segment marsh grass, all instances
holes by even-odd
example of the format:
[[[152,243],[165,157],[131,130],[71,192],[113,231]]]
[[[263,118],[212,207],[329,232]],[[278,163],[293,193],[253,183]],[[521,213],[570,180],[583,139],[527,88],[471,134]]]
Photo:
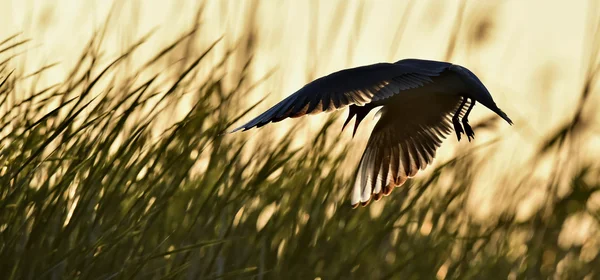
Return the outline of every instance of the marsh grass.
[[[131,69],[126,60],[153,34],[144,35],[130,49],[113,59],[102,52],[103,29],[93,36],[66,80],[39,90],[35,84],[53,64],[44,65],[32,73],[23,73],[11,65],[28,41],[17,34],[0,42],[0,145],[0,275],[2,279],[223,279],[228,278],[279,279],[286,277],[301,279],[430,279],[434,278],[473,279],[574,278],[597,277],[600,260],[597,242],[576,243],[569,246],[560,245],[560,233],[570,219],[584,216],[596,223],[600,221],[598,209],[589,208],[588,200],[600,190],[599,165],[556,156],[555,176],[541,183],[554,191],[565,179],[560,167],[569,163],[579,168],[566,179],[570,192],[560,197],[555,190],[531,219],[516,220],[514,208],[484,221],[473,219],[466,208],[477,167],[476,148],[458,152],[455,158],[437,166],[426,178],[412,180],[384,201],[353,211],[346,202],[351,179],[341,173],[349,147],[338,147],[342,136],[334,117],[329,117],[318,133],[310,135],[306,145],[297,149],[293,144],[294,127],[280,139],[248,144],[248,134],[222,134],[253,107],[241,106],[245,94],[257,85],[249,83],[252,37],[232,45],[220,58],[213,53],[220,40],[198,45],[201,34],[198,24],[164,49],[160,49],[137,69]],[[576,134],[588,129],[581,105],[571,121],[540,144],[539,159],[567,152]],[[592,66],[581,94],[582,105],[593,90],[596,71]],[[473,126],[478,130],[494,127],[495,117]],[[226,74],[228,62],[239,66],[238,74]],[[524,189],[537,182],[506,182]],[[514,195],[515,204],[528,196],[526,192]],[[187,104],[182,118],[173,117]],[[234,80],[233,86],[225,85],[224,77]],[[166,125],[158,121],[165,118],[172,122]],[[455,37],[447,55],[454,51]]]

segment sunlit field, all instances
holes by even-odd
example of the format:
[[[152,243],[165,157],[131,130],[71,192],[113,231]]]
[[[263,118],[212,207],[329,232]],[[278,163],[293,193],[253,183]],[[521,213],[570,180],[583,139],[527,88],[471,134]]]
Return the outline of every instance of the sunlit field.
[[[331,1],[152,1],[0,0],[0,247],[0,279],[562,279],[598,279],[600,275],[600,97],[597,80],[600,58],[600,4],[595,1]],[[353,139],[350,131],[340,132],[346,111],[290,119],[246,132],[223,133],[242,124],[312,80],[341,69],[380,62],[392,62],[405,58],[444,60],[467,66],[482,79],[498,104],[515,122],[511,127],[478,105],[471,116],[476,141],[457,141],[453,133],[444,141],[432,166],[382,200],[351,210],[349,195],[356,167],[375,120],[372,112]]]

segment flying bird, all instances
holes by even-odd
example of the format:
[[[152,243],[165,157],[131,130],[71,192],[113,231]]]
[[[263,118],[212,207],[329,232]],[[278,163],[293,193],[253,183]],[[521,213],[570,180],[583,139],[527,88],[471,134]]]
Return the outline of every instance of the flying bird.
[[[403,185],[407,179],[416,175],[419,170],[423,170],[433,161],[437,149],[454,128],[458,141],[461,141],[461,134],[465,134],[470,143],[475,134],[468,121],[468,117],[475,104],[479,102],[512,125],[511,119],[497,106],[488,90],[475,74],[463,66],[445,62],[415,59],[405,59],[392,63],[380,63],[342,70],[314,80],[249,122],[232,131],[242,131],[290,118],[331,111],[349,106],[349,114],[341,130],[356,116],[353,133],[354,137],[360,123],[371,110],[379,106],[381,115],[372,132],[359,164],[351,195],[351,204],[354,209],[359,205],[366,206],[371,199],[378,200],[383,196],[389,195],[394,188]]]

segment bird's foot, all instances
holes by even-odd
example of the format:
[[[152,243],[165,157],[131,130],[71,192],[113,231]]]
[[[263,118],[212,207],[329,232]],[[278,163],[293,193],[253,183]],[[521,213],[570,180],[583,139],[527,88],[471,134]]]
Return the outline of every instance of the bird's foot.
[[[462,121],[463,127],[464,125],[465,133],[467,136],[470,143],[472,138],[473,140],[475,135],[475,134],[473,130],[469,124],[467,119],[465,117]]]
[[[458,141],[460,141],[461,138],[461,134],[465,132],[464,131],[460,123],[458,118],[452,118],[453,126],[454,124],[454,129],[456,133]]]

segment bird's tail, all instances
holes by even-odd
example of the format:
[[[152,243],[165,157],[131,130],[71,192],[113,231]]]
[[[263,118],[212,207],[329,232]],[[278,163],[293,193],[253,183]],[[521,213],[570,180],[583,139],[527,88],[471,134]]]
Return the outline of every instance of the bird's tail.
[[[361,121],[367,116],[371,109],[375,108],[374,107],[367,104],[364,106],[359,106],[352,104],[354,105],[350,105],[349,110],[349,114],[343,126],[342,131],[344,130],[346,126],[353,117],[356,116],[356,119],[353,132],[353,138]]]

